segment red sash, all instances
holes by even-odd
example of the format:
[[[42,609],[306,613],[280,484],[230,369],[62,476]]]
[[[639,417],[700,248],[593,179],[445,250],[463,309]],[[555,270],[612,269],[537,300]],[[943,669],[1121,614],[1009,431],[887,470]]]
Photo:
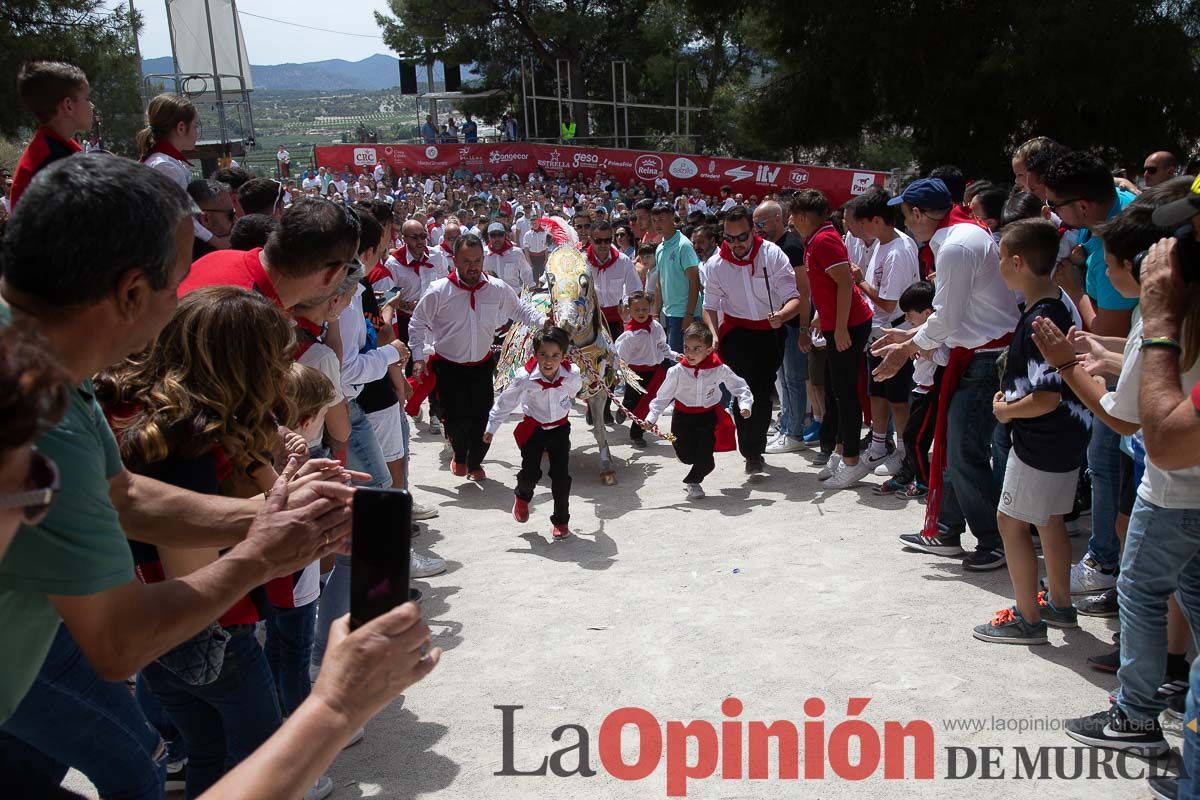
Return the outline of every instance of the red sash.
[[[606,321],[616,323],[623,323],[623,320],[620,314],[620,305],[615,305],[613,306],[602,306],[601,311]]]
[[[561,426],[568,423],[568,417],[565,416],[558,420],[550,423],[542,423],[527,415],[514,429],[514,437],[519,448],[524,448],[535,431],[539,428],[546,430],[550,430]]]
[[[640,374],[645,373],[653,373],[650,379],[645,386],[643,396],[632,411],[633,415],[644,420],[649,411],[649,406],[655,397],[665,378],[667,371],[666,365],[660,364],[654,365],[630,365],[631,369]]]
[[[744,319],[725,314],[718,329],[718,335],[722,348],[725,335],[731,330],[735,328],[742,328],[751,330],[764,331],[774,330],[767,319],[757,320]]]
[[[676,413],[700,414],[712,411],[716,413],[717,421],[715,432],[714,452],[730,452],[736,449],[736,428],[732,419],[727,410],[719,404],[707,408],[688,406],[675,400],[674,406]]]
[[[952,348],[942,378],[930,463],[926,514],[922,534],[926,536],[938,536],[937,522],[942,501],[943,473],[947,463],[946,445],[947,441],[949,406],[958,384],[975,354],[979,350],[1006,346],[1012,339],[1012,334],[1008,333],[977,348]]]

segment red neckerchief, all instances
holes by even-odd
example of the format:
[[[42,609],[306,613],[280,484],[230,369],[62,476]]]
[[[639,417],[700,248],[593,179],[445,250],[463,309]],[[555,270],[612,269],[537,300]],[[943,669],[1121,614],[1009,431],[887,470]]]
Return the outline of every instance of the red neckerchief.
[[[39,132],[45,137],[58,142],[69,149],[73,152],[83,152],[83,147],[73,138],[65,138],[61,136],[55,131],[47,126],[39,126]]]
[[[564,381],[563,368],[569,372],[571,361],[568,359],[563,359],[558,376],[553,382],[546,381],[540,373],[540,369],[536,357],[531,357],[524,365],[527,372],[532,376],[537,375],[535,382],[539,384],[543,390],[560,387]]]
[[[951,225],[966,224],[972,224],[977,226],[990,233],[990,230],[985,223],[981,222],[964,210],[957,204],[952,204],[949,211],[936,228],[935,232]]]
[[[587,261],[601,271],[605,270],[612,266],[616,261],[620,254],[615,246],[609,245],[610,251],[608,260],[602,263],[597,260],[594,244],[589,244],[586,250]]]
[[[685,355],[679,362],[683,367],[693,369],[694,373],[694,377],[698,377],[700,370],[712,369],[723,365],[723,361],[719,357],[715,351],[707,356],[707,357],[697,364],[691,364]]]
[[[438,245],[445,253],[451,257],[455,256],[454,255],[453,248],[447,246],[447,242],[444,240]]]
[[[653,319],[652,317],[648,317],[642,324],[631,318],[626,324],[624,329],[627,331],[637,331],[639,330],[650,331],[652,327]]]
[[[512,248],[512,244],[506,236],[504,240],[504,246],[498,249],[489,247],[493,255],[501,256],[502,255]]]
[[[417,275],[419,275],[419,269],[423,266],[432,268],[433,264],[428,261],[428,251],[422,259],[410,262],[408,260],[408,254],[406,245],[403,245],[391,253],[391,256],[397,260],[403,266],[409,268]]]
[[[476,309],[476,302],[475,293],[487,284],[487,277],[485,273],[481,273],[477,283],[473,286],[466,286],[461,282],[457,271],[451,271],[448,276],[448,280],[457,287],[469,293],[470,307]]]
[[[150,154],[157,153],[162,153],[186,164],[191,164],[180,151],[167,141],[157,141]]]
[[[749,266],[753,277],[755,270],[754,262],[763,242],[762,238],[756,234],[752,234],[752,245],[748,255],[745,259],[740,258],[734,255],[728,241],[723,241],[720,246],[719,251],[720,255],[723,259],[736,266],[743,267]]]

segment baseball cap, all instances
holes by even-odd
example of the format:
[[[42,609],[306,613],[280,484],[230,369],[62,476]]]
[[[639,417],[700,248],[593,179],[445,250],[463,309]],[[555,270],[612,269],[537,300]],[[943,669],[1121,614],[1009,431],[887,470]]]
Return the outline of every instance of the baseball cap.
[[[494,222],[488,225],[487,232],[489,234],[498,232],[501,233],[506,233],[506,229],[504,225],[498,222]]]
[[[1176,228],[1200,213],[1200,175],[1191,184],[1189,194],[1183,198],[1159,207],[1153,211],[1152,220],[1154,224],[1167,228]]]
[[[502,215],[511,216],[513,211],[512,206],[509,202],[503,201],[500,205],[499,210]]]
[[[949,209],[953,203],[951,195],[945,183],[940,178],[921,178],[910,183],[899,196],[894,197],[888,201],[889,207],[905,203],[916,208],[935,210]]]

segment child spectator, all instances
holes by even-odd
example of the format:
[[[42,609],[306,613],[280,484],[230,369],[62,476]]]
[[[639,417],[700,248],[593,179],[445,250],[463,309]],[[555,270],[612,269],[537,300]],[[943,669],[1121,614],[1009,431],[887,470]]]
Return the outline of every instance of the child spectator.
[[[523,523],[529,520],[529,506],[536,485],[540,478],[542,457],[548,455],[553,505],[551,519],[554,541],[569,537],[569,497],[572,480],[569,472],[570,426],[568,415],[575,397],[583,386],[579,368],[564,359],[570,344],[570,337],[563,329],[547,323],[533,337],[534,355],[496,400],[489,415],[483,442],[490,444],[496,431],[512,411],[521,406],[525,417],[513,432],[522,455],[522,464],[518,475],[512,514],[517,522]]]
[[[57,160],[79,152],[83,149],[73,137],[77,132],[90,130],[93,123],[93,107],[90,101],[90,87],[85,73],[74,65],[59,62],[35,61],[24,65],[17,75],[17,89],[22,102],[38,122],[37,131],[19,160],[12,178],[12,184],[8,197],[9,214],[13,210],[21,194],[38,171]]]
[[[932,444],[943,368],[949,361],[949,348],[943,345],[927,357],[923,352],[916,358],[913,373],[913,388],[907,421],[903,430],[903,459],[895,475],[873,490],[878,495],[898,494],[910,499],[919,499],[926,496],[929,478],[929,451]],[[918,281],[910,286],[901,294],[898,303],[907,323],[914,328],[923,324],[933,312],[934,286],[927,281]]]
[[[998,522],[1017,606],[1003,609],[988,623],[975,627],[974,636],[983,641],[1016,644],[1041,644],[1047,642],[1046,627],[1077,628],[1077,615],[1070,594],[1071,548],[1063,517],[1072,510],[1078,478],[1090,435],[1091,414],[1076,397],[1057,370],[1047,363],[1033,341],[1033,321],[1038,318],[1050,319],[1063,332],[1082,326],[1078,313],[1073,311],[1052,278],[1058,249],[1058,231],[1052,223],[1040,220],[1023,220],[1008,226],[1000,243],[1000,270],[1007,286],[1026,298],[1008,350],[1001,388],[992,404],[998,423],[1009,426],[1012,441],[998,508]],[[1038,565],[1028,525],[1037,525],[1046,564],[1049,592],[1038,592]]]
[[[720,360],[714,351],[713,333],[705,323],[697,322],[689,325],[684,334],[684,358],[669,370],[650,407],[643,426],[648,430],[656,423],[668,404],[674,402],[671,433],[675,436],[674,449],[681,462],[692,467],[683,479],[689,499],[700,499],[705,496],[700,482],[715,469],[714,453],[735,450],[736,438],[733,421],[721,402],[721,384],[737,398],[741,417],[750,418],[754,400],[748,384]]]
[[[680,356],[668,347],[666,333],[660,323],[651,316],[652,304],[651,298],[645,291],[635,291],[628,296],[628,308],[631,318],[625,325],[625,331],[616,340],[615,344],[619,358],[640,377],[644,391],[629,383],[625,387],[623,406],[638,418],[644,418],[665,377],[668,368],[667,363],[677,361]],[[631,422],[630,437],[635,446],[645,445],[644,432],[637,420]]]
[[[652,315],[657,319],[660,311],[660,297],[656,256],[657,245],[650,243],[642,243],[637,248],[634,264],[643,289],[650,299],[652,307]]]

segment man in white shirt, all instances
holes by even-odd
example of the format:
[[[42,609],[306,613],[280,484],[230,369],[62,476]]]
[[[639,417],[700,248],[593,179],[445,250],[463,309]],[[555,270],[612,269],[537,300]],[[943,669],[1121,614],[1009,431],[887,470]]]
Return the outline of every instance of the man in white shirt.
[[[724,220],[724,242],[707,263],[704,299],[704,319],[713,333],[722,360],[749,385],[754,398],[752,415],[747,418],[735,413],[739,449],[745,459],[747,475],[765,471],[763,458],[772,411],[771,394],[782,357],[783,323],[800,312],[800,299],[794,270],[787,255],[775,244],[765,241],[755,233],[750,212],[743,206],[734,206]]]
[[[276,157],[279,168],[280,177],[285,179],[290,177],[290,154],[283,145],[279,145]]]
[[[899,298],[908,287],[919,280],[918,248],[914,240],[894,228],[894,210],[887,205],[892,196],[885,190],[876,186],[847,206],[847,219],[853,217],[856,225],[868,247],[869,256],[861,269],[851,267],[856,284],[873,311],[871,342],[881,337],[885,328],[905,328],[904,315],[898,308]],[[882,467],[885,474],[892,475],[898,470],[903,460],[903,442],[898,440],[895,451],[889,457],[886,446],[889,412],[897,432],[903,431],[907,422],[912,388],[913,364],[910,360],[896,375],[883,381],[867,373],[872,419],[872,440],[865,457],[872,469]],[[880,358],[868,355],[869,371],[879,365]]]
[[[937,284],[933,313],[921,327],[906,331],[887,329],[871,350],[883,360],[872,374],[881,381],[895,375],[917,352],[935,350],[944,344],[952,349],[943,382],[939,419],[933,449],[925,525],[921,532],[901,536],[903,545],[938,555],[957,556],[964,553],[959,540],[968,525],[978,541],[975,551],[964,556],[963,569],[978,571],[998,569],[1006,564],[997,527],[998,491],[991,468],[991,440],[996,421],[990,404],[1000,385],[995,362],[1008,343],[1019,317],[1016,298],[1000,276],[998,248],[990,233],[953,202],[946,184],[936,177],[914,181],[889,204],[902,206],[906,226],[917,240],[928,241],[934,255]]]
[[[530,263],[535,282],[540,280],[545,268],[549,245],[549,232],[541,225],[539,216],[535,216],[529,223],[529,228],[521,238],[521,247]]]
[[[485,260],[485,271],[501,279],[517,292],[534,285],[532,267],[521,249],[514,247],[507,234],[507,226],[500,222],[494,222],[487,226],[487,254]]]
[[[727,185],[720,188],[720,192],[722,200],[719,211],[726,212],[728,211],[737,204],[732,195],[732,190],[730,186]]]
[[[410,345],[413,355],[413,376],[420,390],[428,393],[431,388],[425,374],[430,371],[435,380],[432,390],[437,393],[443,425],[454,452],[451,468],[453,475],[479,481],[487,479],[481,463],[489,447],[482,439],[493,400],[493,341],[496,329],[511,320],[519,320],[532,327],[542,327],[546,317],[526,303],[503,281],[489,280],[483,272],[484,244],[478,237],[464,233],[456,249],[455,271],[448,277],[434,282],[418,303],[410,325]]]

